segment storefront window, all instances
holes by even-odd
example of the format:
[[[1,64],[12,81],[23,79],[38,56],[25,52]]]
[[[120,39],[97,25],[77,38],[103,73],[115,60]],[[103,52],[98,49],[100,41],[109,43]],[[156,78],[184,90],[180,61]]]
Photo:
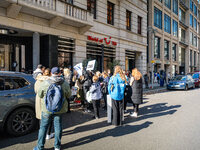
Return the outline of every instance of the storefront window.
[[[59,51],[58,54],[58,66],[60,67],[64,67],[62,68],[67,67],[71,67],[72,69],[72,53],[64,52]]]
[[[125,50],[125,70],[128,71],[133,71],[131,70],[135,68],[135,66],[136,52],[128,50]]]
[[[75,40],[70,38],[64,37],[59,37],[58,40],[58,66],[61,67],[68,67],[73,68],[73,54],[75,50]]]
[[[97,64],[97,68],[95,68],[99,71],[103,71],[108,69],[109,65],[109,63],[112,63],[116,56],[115,55],[116,51],[114,47],[105,46],[105,44],[102,49],[102,45],[100,44],[89,42],[88,41],[86,46],[87,54],[86,52],[87,56],[87,59],[94,60],[96,60]],[[102,65],[102,60],[104,61]],[[104,70],[101,69],[103,68]],[[102,51],[103,50],[103,53]]]

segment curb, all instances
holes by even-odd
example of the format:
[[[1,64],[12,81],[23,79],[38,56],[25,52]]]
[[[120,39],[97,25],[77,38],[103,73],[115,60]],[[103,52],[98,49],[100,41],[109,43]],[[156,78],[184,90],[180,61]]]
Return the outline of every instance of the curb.
[[[163,89],[158,89],[145,91],[142,93],[145,95],[147,95],[159,93],[166,92],[168,90],[165,88],[161,88]]]

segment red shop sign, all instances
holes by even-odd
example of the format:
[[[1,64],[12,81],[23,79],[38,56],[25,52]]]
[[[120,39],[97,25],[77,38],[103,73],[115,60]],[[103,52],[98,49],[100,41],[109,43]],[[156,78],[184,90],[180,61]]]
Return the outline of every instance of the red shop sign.
[[[111,45],[116,46],[117,44],[117,42],[113,41],[111,41],[111,36],[108,40],[108,38],[103,38],[103,39],[95,37],[89,36],[88,35],[88,40],[96,42],[103,43],[104,40],[107,45]]]

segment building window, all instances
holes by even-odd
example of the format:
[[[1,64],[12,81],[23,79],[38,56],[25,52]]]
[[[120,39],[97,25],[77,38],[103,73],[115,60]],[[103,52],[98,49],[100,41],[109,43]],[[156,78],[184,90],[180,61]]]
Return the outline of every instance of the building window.
[[[171,8],[171,0],[165,0],[165,6],[169,8],[170,10]]]
[[[126,29],[131,31],[131,12],[127,10],[126,11]]]
[[[173,12],[178,15],[178,0],[173,0]]]
[[[196,52],[194,52],[194,66],[196,66]]]
[[[114,4],[108,1],[107,6],[107,23],[113,25],[114,25]]]
[[[184,23],[185,23],[185,11],[183,11],[180,7],[179,10],[179,20]]]
[[[142,17],[138,16],[138,34],[142,34]]]
[[[159,60],[160,56],[160,38],[159,37],[155,37],[154,44],[155,44],[154,57],[154,58],[158,58]]]
[[[179,48],[179,62],[180,66],[185,66],[185,49],[180,47]]]
[[[194,33],[190,32],[190,37],[189,35],[190,40],[190,44],[194,45],[193,44],[193,34]]]
[[[193,26],[193,16],[194,15],[190,14],[190,26],[194,27]]]
[[[197,37],[198,36],[194,35],[193,44],[196,48],[197,46]]]
[[[196,17],[197,15],[197,7],[194,3],[194,13]]]
[[[190,0],[190,9],[193,13],[193,2],[194,1]]]
[[[176,61],[176,50],[177,52],[176,48],[177,50],[177,45],[173,43],[172,48],[172,60],[175,61]]]
[[[162,29],[162,11],[155,7],[154,8],[154,26],[158,27],[158,28]]]
[[[181,28],[179,28],[179,40],[183,42],[184,43],[186,43],[185,38],[185,30]]]
[[[61,0],[69,4],[73,5],[73,0]]]
[[[194,17],[194,28],[197,32],[197,21]]]
[[[164,31],[169,33],[170,35],[171,31],[171,18],[167,15],[165,13],[164,18]]]
[[[96,0],[87,0],[87,10],[93,14],[94,14],[94,19],[96,19]]]
[[[165,40],[164,41],[164,58],[167,60],[169,60],[169,41]]]
[[[189,66],[192,66],[192,50],[190,50],[190,62]]]
[[[173,21],[173,35],[177,37],[178,35],[178,24],[174,19]]]

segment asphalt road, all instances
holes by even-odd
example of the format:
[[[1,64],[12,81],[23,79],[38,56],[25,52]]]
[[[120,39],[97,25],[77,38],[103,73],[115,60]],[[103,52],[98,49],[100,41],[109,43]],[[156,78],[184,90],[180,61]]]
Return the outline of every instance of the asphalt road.
[[[144,103],[141,105],[139,118],[132,118],[125,113],[125,119],[124,126],[117,127],[107,124],[105,111],[101,110],[101,118],[98,120],[93,120],[91,114],[85,113],[78,111],[73,112],[64,116],[64,128],[62,142],[62,149],[75,150],[199,150],[200,148],[200,89],[193,89],[195,90],[183,91],[173,91],[145,96]],[[4,134],[0,133],[0,149],[9,150],[30,150],[37,144],[37,130],[27,136],[12,138]],[[49,150],[53,150],[53,145],[54,139],[46,141],[45,147]],[[130,112],[132,109],[131,105],[128,108]]]

